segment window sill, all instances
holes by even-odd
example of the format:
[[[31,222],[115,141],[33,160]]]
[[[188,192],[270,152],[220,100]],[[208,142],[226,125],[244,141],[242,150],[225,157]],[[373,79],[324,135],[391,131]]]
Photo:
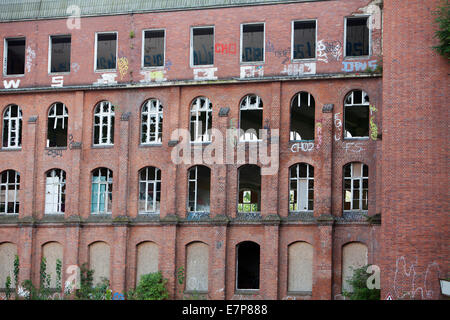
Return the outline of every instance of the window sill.
[[[61,76],[70,75],[70,71],[68,72],[60,72],[48,73],[49,76]]]
[[[357,59],[363,60],[372,58],[372,56],[370,55],[366,55],[364,56],[346,56],[344,57],[344,61],[348,59],[348,60]]]
[[[241,61],[240,64],[242,66],[253,66],[264,65],[265,63],[265,61],[248,62]]]
[[[313,143],[316,141],[314,140],[290,140],[289,143]]]
[[[344,140],[348,141],[351,140],[369,140],[369,139],[368,135],[367,137],[344,137]]]
[[[94,149],[107,149],[112,148],[115,146],[112,144],[106,145],[106,144],[104,145],[92,145],[91,148]]]
[[[204,68],[212,68],[214,67],[214,63],[213,65],[191,65],[191,69]]]
[[[98,69],[93,71],[96,73],[113,73],[117,72],[117,69],[110,69],[98,70]]]
[[[312,296],[312,291],[289,291],[288,290],[287,295],[292,296]]]
[[[26,75],[24,74],[11,75],[3,74],[3,77],[6,78],[22,77],[23,77]]]
[[[317,62],[317,58],[315,57],[313,58],[297,59],[293,59],[289,61],[292,63],[298,63],[313,62]]]
[[[236,289],[235,291],[235,295],[250,295],[259,294],[260,289]]]
[[[165,68],[164,64],[163,66],[157,66],[149,67],[141,66],[141,70],[144,71],[161,71],[165,69]]]
[[[258,143],[263,141],[262,139],[259,139],[255,140],[239,140],[238,143]]]
[[[21,151],[22,149],[21,147],[17,148],[12,148],[4,147],[0,149],[2,151]]]
[[[208,294],[209,292],[210,291],[191,290],[186,290],[185,289],[184,294]]]
[[[67,146],[62,146],[60,147],[45,147],[45,150],[67,150]]]
[[[160,143],[147,143],[143,144],[139,144],[139,147],[145,148],[150,147],[160,147],[164,144]]]

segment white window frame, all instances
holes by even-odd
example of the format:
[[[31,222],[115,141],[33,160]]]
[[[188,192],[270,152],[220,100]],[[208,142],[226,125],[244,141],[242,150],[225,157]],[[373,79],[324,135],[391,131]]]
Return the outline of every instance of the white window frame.
[[[296,177],[291,176],[291,166],[289,169],[289,212],[295,213],[298,212],[313,212],[314,208],[314,202],[312,210],[307,209],[305,210],[300,208],[300,198],[305,197],[306,199],[307,207],[309,207],[309,201],[315,199],[309,199],[309,182],[313,180],[313,195],[314,193],[314,176],[311,177],[310,172],[310,168],[314,168],[313,166],[307,163],[297,163],[293,165],[296,169]],[[292,189],[291,188],[291,184],[292,180],[296,182],[297,202],[293,205],[297,205],[297,210],[291,210],[291,202],[290,198]],[[306,178],[300,177],[299,168],[301,164],[305,164],[307,169],[307,173]],[[300,191],[300,181],[306,181],[307,183],[306,194],[301,195],[299,191]]]
[[[188,169],[188,181],[187,208],[187,212],[204,213],[210,212],[208,211],[202,211],[198,210],[198,178],[199,178],[198,174],[198,170],[200,166],[201,165],[196,165]],[[190,205],[191,201],[190,196],[190,188],[191,182],[194,183],[194,197],[193,204],[194,210],[190,210]],[[192,170],[194,170],[195,174],[195,178],[190,178],[191,169]],[[211,202],[209,205],[209,210],[211,207]],[[211,174],[210,170],[208,174]],[[211,193],[211,189],[210,187],[210,191]]]
[[[241,100],[239,108],[239,132],[241,132],[242,116],[241,112],[243,111],[254,110],[261,110],[262,114],[264,107],[259,106],[262,102],[262,98],[255,94],[248,94]],[[244,137],[243,139],[241,134],[239,134],[239,142],[258,142],[263,140],[260,138],[255,138],[257,139],[251,138],[249,139],[245,138],[246,134],[244,131]],[[257,106],[255,107],[251,104],[250,103],[250,97],[255,96],[257,100],[256,104]],[[262,123],[261,129],[263,129],[264,125]],[[243,108],[244,102],[244,100],[246,105]]]
[[[158,179],[158,173],[162,173],[160,169],[156,167],[150,166],[143,168],[139,171],[139,196],[141,191],[141,183],[145,183],[145,210],[141,212],[138,207],[139,214],[149,214],[159,213],[160,209],[157,206],[157,202],[158,182],[161,187],[161,179]],[[153,193],[154,197],[153,198],[152,209],[148,209],[148,190],[151,185],[153,185]],[[149,170],[154,170],[155,179],[152,180],[148,178],[149,176]],[[144,180],[141,179],[141,173],[145,170],[146,179]],[[141,201],[140,197],[138,196],[138,201]],[[158,191],[161,197],[161,190]]]
[[[1,189],[5,188],[6,192],[5,193],[5,208],[3,212],[0,212],[0,215],[4,214],[11,215],[15,215],[19,213],[20,212],[15,212],[16,210],[16,203],[18,203],[19,205],[19,209],[20,211],[20,200],[18,201],[17,199],[19,194],[18,194],[20,190],[20,174],[18,171],[12,170],[6,170],[0,173],[0,189]],[[8,190],[9,190],[8,186],[10,186],[13,185],[14,187],[14,212],[12,213],[8,213],[7,211],[9,199],[8,198]],[[9,174],[7,174],[11,171],[15,172],[14,173],[14,177],[15,181],[10,183],[9,178]],[[6,183],[1,182],[1,176],[6,173]]]
[[[6,37],[8,38],[4,38],[4,42],[3,65],[3,76],[6,77],[22,77],[25,75],[26,69],[26,37]],[[13,74],[9,75],[7,74],[8,56],[8,40],[19,40],[24,38],[25,42],[25,50],[24,61],[24,73],[22,74]]]
[[[46,175],[45,203],[45,214],[64,214],[65,210],[62,210],[62,205],[65,204],[65,196],[63,201],[63,195],[66,195],[65,189],[66,183],[66,174],[64,170],[60,169],[53,169],[48,171]],[[47,198],[49,195],[53,197],[56,195],[57,199],[57,203],[52,203],[51,206],[53,207],[57,207],[56,211],[52,211],[48,210],[47,205]],[[58,177],[58,182],[48,183],[49,174],[51,178]],[[53,193],[49,190],[55,190],[57,191]]]
[[[359,140],[368,140],[370,135],[370,128],[369,123],[367,124],[369,128],[368,134],[367,136],[355,137],[349,137],[347,136],[346,123],[346,111],[347,107],[366,107],[370,108],[370,101],[365,103],[365,97],[366,97],[370,96],[364,90],[360,89],[356,89],[352,90],[346,95],[344,99],[343,126],[343,132],[344,140],[352,140],[350,139]],[[355,104],[354,101],[354,92],[356,91],[361,91],[362,93],[362,103],[360,104]],[[349,96],[351,96],[351,103],[348,104],[346,101]]]
[[[110,146],[114,145],[113,141],[113,137],[111,134],[112,125],[114,125],[115,119],[115,114],[114,107],[110,101],[104,101],[97,103],[94,109],[93,128],[93,146]],[[106,117],[107,119],[107,142],[103,143],[102,140],[102,119]],[[98,143],[95,143],[95,127],[97,126],[95,123],[95,117],[100,117],[99,125],[100,129],[99,134],[99,139]],[[103,106],[106,102],[109,104],[108,112],[103,112]],[[99,113],[96,112],[97,108],[101,108]]]
[[[52,38],[63,37],[70,37],[71,41],[72,39],[71,34],[62,34],[60,35],[49,35],[49,39],[48,56],[48,74],[51,75],[66,75],[70,74],[71,66],[70,64],[69,66],[69,71],[63,72],[51,72],[52,52]],[[71,58],[72,45],[72,41],[71,44],[71,46],[69,54],[69,58]]]
[[[141,145],[161,145],[162,143],[163,117],[164,107],[161,103],[159,99],[149,99],[142,105],[141,112],[141,142],[140,140]],[[150,139],[151,133],[151,116],[155,116],[156,121],[155,126],[156,132],[153,133],[156,139]],[[146,140],[147,141],[143,142],[142,141],[144,134],[144,115],[147,115],[147,120],[145,124],[147,125]],[[153,103],[156,103],[156,111],[150,111],[151,106],[153,106]],[[161,131],[160,133],[159,126],[161,123]],[[144,111],[144,107],[147,107],[147,111]],[[159,139],[159,135],[161,135],[160,141]]]
[[[240,64],[243,65],[258,65],[265,64],[266,46],[266,27],[265,22],[251,22],[247,23],[241,23],[240,26]],[[246,25],[253,25],[256,24],[263,24],[264,29],[263,36],[263,60],[261,61],[255,61],[257,62],[249,61],[251,62],[242,61],[243,40],[243,26]]]
[[[190,31],[190,67],[193,68],[202,68],[213,67],[215,62],[215,26],[213,25],[211,26],[191,26]],[[194,61],[193,34],[194,29],[207,29],[205,28],[211,29],[212,27],[213,31],[213,64],[205,65],[194,65]]]
[[[5,109],[3,113],[2,130],[2,149],[21,149],[22,147],[20,143],[19,145],[19,138],[22,134],[22,130],[21,121],[23,126],[23,119],[22,112],[21,108],[17,105],[15,104],[11,104]],[[16,117],[6,116],[7,111],[15,105],[18,109],[18,116]],[[6,148],[3,146],[4,138],[5,140],[4,133],[4,125],[5,121],[8,121],[8,130],[7,139],[8,139]],[[11,136],[12,127],[11,124],[14,121],[16,125],[15,133],[16,133],[14,144],[13,142]],[[10,113],[11,115],[11,110]]]
[[[53,103],[49,110],[48,115],[48,117],[47,126],[49,126],[49,119],[51,118],[55,118],[54,129],[56,128],[58,120],[61,119],[63,124],[61,129],[65,129],[64,124],[68,125],[68,115],[67,108],[65,104],[60,102],[56,102],[54,103]],[[62,104],[63,108],[63,115],[56,115],[56,112],[57,104]],[[48,129],[47,127],[47,137],[46,146],[48,148],[49,148]],[[53,111],[53,114],[50,113]]]
[[[118,36],[118,32],[116,31],[106,31],[104,32],[96,32],[95,34],[95,38],[94,57],[94,72],[103,73],[113,72],[117,71],[118,55],[118,45],[119,41]],[[116,54],[115,52],[116,60],[116,64],[114,69],[100,69],[100,71],[97,67],[97,59],[98,39],[98,35],[100,35],[101,34],[116,34]]]
[[[192,125],[195,125],[194,132],[195,140],[189,142],[194,143],[210,143],[212,139],[211,135],[207,132],[212,128],[208,128],[208,124],[210,117],[212,126],[212,102],[207,98],[202,96],[194,99],[195,100],[191,103],[190,114],[190,120],[189,135],[191,131]],[[206,112],[205,129],[205,134],[200,136],[199,135],[199,131],[201,123],[199,117],[202,112]],[[200,100],[205,99],[204,107],[201,108]],[[192,116],[196,116],[194,122],[192,120]],[[189,138],[192,139],[192,137]]]
[[[364,179],[367,179],[367,183],[369,184],[369,169],[367,165],[363,163],[359,162],[352,162],[346,165],[350,165],[350,177],[345,177],[345,165],[343,174],[344,178],[343,191],[344,191],[343,196],[343,207],[345,207],[345,198],[347,190],[345,187],[345,180],[350,180],[350,195],[351,199],[350,204],[350,210],[342,210],[345,212],[367,212],[369,209],[363,209],[363,183]],[[353,181],[359,180],[359,209],[353,209],[353,196],[354,192]],[[361,164],[361,177],[354,177],[354,164]],[[367,193],[367,208],[369,205],[369,186],[368,184]],[[367,177],[364,176],[364,166],[367,166],[367,170],[368,174]]]
[[[362,14],[360,15],[356,15],[352,16],[344,17],[344,39],[343,44],[344,59],[366,59],[372,56],[372,22],[371,15]],[[358,56],[347,56],[346,48],[347,34],[347,20],[354,18],[367,18],[368,24],[369,33],[369,37],[368,41],[369,41],[368,55]]]
[[[291,21],[291,53],[290,51],[291,57],[291,62],[310,61],[316,61],[317,59],[317,39],[318,27],[318,23],[317,19],[307,19],[303,20],[295,20]],[[294,59],[294,28],[295,22],[311,22],[314,21],[315,23],[315,40],[314,57],[312,58]]]
[[[166,29],[164,28],[159,28],[154,29],[146,29],[142,30],[142,39],[141,58],[141,69],[146,70],[164,69],[165,68],[166,60]],[[145,32],[147,32],[148,31],[163,31],[164,33],[164,47],[163,51],[164,55],[163,64],[162,66],[158,66],[148,67],[144,66],[145,59]]]
[[[91,214],[111,214],[112,212],[112,208],[109,208],[108,205],[109,185],[111,185],[111,206],[112,204],[113,180],[112,175],[113,177],[113,171],[108,168],[103,168],[102,166],[102,168],[98,168],[94,170],[91,174],[91,200],[90,198],[91,206]],[[101,169],[105,169],[107,170],[106,181],[102,181],[94,182],[93,179],[94,175],[98,170],[101,174]],[[96,183],[97,185],[97,192],[98,196],[97,199],[96,210],[92,212],[92,184],[93,184]],[[101,211],[100,210],[100,195],[101,185],[105,185],[105,191],[101,194],[104,194],[105,203],[104,201],[105,210]],[[98,177],[101,177],[100,173]]]

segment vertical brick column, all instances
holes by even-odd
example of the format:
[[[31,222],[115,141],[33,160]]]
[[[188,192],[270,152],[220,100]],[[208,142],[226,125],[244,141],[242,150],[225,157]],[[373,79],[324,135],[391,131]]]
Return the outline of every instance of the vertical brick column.
[[[114,172],[113,179],[113,197],[117,197],[118,201],[113,201],[113,208],[112,215],[113,219],[122,216],[127,216],[128,190],[129,153],[130,137],[130,132],[129,119],[131,115],[130,111],[121,114],[119,133],[120,131],[119,150],[120,150],[117,164],[118,172]]]
[[[315,166],[315,184],[314,189],[321,192],[314,192],[314,215],[317,217],[323,215],[328,215],[332,214],[332,174],[333,152],[333,104],[325,104],[322,109],[322,118],[318,121],[316,121],[315,131],[316,141],[316,148],[319,144],[319,148],[323,165],[320,167]]]
[[[32,280],[32,257],[33,251],[33,222],[23,222],[19,224],[20,230],[20,235],[18,241],[18,253],[20,266],[19,273],[19,277],[18,281],[20,285],[24,280]]]
[[[65,223],[65,240],[63,256],[62,277],[62,281],[63,289],[65,283],[70,276],[73,271],[72,270],[70,274],[66,273],[67,269],[70,265],[76,265],[79,267],[81,267],[78,260],[79,249],[80,231],[80,225],[79,221],[76,221],[77,216],[73,215],[68,219],[72,220]]]
[[[318,224],[316,236],[316,242],[314,264],[314,273],[312,298],[320,300],[328,300],[332,299],[332,258],[333,236],[333,225],[334,219],[330,216],[323,216],[317,220]]]
[[[264,241],[260,249],[260,292],[264,293],[263,295],[263,299],[275,300],[278,299],[278,284],[279,274],[278,270],[279,258],[279,221],[273,220],[269,221],[267,219],[264,223]]]
[[[218,300],[224,300],[226,296],[226,268],[223,267],[227,265],[226,263],[227,239],[227,220],[217,221],[216,220],[214,228],[215,238],[214,245],[211,251],[214,252],[213,253],[210,259],[212,259],[210,275],[211,279],[208,282],[213,284],[209,289],[211,293],[210,294],[211,299]]]
[[[126,256],[128,227],[126,222],[115,222],[114,225],[114,241],[112,244],[113,252],[111,270],[112,277],[111,282],[111,287],[114,292],[124,293],[126,286],[126,263],[127,265]]]
[[[36,187],[35,171],[36,157],[36,131],[38,116],[31,116],[28,120],[26,128],[22,128],[24,138],[21,140],[23,141],[22,150],[24,162],[24,172],[20,172],[20,197],[19,218],[22,219],[26,218],[29,219],[34,216],[36,197],[35,193]]]
[[[177,227],[176,222],[163,222],[162,228],[162,232],[164,236],[163,241],[164,245],[160,247],[160,257],[163,257],[159,263],[161,272],[162,270],[163,277],[168,279],[167,287],[169,292],[169,298],[173,300],[176,296],[176,241]]]

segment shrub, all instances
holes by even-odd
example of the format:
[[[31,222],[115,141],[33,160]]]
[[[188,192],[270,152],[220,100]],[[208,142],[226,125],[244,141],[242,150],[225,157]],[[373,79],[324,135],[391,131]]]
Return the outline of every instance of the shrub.
[[[353,276],[346,282],[353,287],[353,292],[343,291],[343,295],[351,300],[380,300],[380,289],[369,289],[367,286],[367,281],[371,274],[366,271],[369,265],[367,265],[353,270]]]
[[[166,287],[167,279],[163,278],[161,271],[158,272],[146,274],[142,276],[136,289],[135,292],[131,292],[126,296],[129,298],[134,298],[140,300],[163,300],[169,298],[168,291]]]

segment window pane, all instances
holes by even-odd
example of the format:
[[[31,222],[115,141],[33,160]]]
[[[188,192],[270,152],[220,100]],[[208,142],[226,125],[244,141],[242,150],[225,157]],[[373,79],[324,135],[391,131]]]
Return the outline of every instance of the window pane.
[[[315,57],[316,45],[315,41],[316,35],[316,25],[315,21],[310,21],[300,22],[296,21],[298,22],[294,22],[294,59],[306,59]]]
[[[109,34],[97,34],[97,70],[110,69],[116,69],[116,48],[117,36],[114,32]]]
[[[70,64],[71,42],[71,36],[55,36],[51,38],[51,72],[70,72]]]
[[[164,66],[164,44],[165,30],[153,30],[151,31],[145,31],[144,50],[144,67],[153,67]]]
[[[8,75],[21,74],[25,74],[25,38],[20,39],[6,39],[7,49],[7,67],[6,74]]]
[[[346,41],[346,56],[362,56],[369,55],[369,30],[367,24],[368,17],[362,18],[347,18]]]
[[[214,65],[214,28],[193,28],[193,65]]]
[[[242,30],[242,62],[253,62],[264,61],[264,24],[252,24],[250,25],[243,25]]]

